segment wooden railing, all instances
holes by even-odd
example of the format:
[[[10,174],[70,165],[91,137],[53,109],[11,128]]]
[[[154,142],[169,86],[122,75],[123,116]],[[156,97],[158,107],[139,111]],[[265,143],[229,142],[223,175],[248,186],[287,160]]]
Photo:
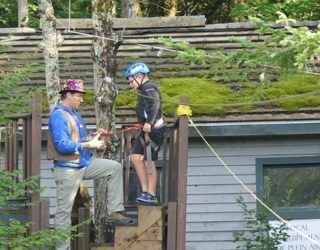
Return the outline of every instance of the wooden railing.
[[[170,143],[170,154],[168,168],[168,201],[167,206],[168,210],[167,221],[167,250],[185,250],[186,228],[186,199],[187,195],[186,191],[187,183],[187,170],[188,148],[188,120],[186,116],[176,116],[172,128]],[[184,97],[179,101],[182,105],[188,105],[188,98]]]
[[[160,202],[164,204],[167,208],[167,225],[166,246],[166,250],[185,250],[186,219],[186,202],[187,170],[188,136],[188,120],[186,116],[176,116],[172,125],[167,126],[167,131],[162,148],[162,159],[158,161],[157,166],[160,178],[159,184],[160,198]],[[130,184],[130,177],[133,170],[129,158],[131,147],[131,142],[134,135],[132,132],[124,132],[121,137],[121,161],[124,167],[124,183],[125,205],[130,207],[130,190],[132,187]],[[185,97],[180,100],[180,104],[188,105],[188,98]],[[139,189],[135,192],[139,193]]]
[[[32,176],[40,176],[40,163],[41,141],[41,94],[37,94],[33,96],[31,104],[31,109],[30,113],[18,115],[12,115],[7,117],[9,122],[7,123],[3,134],[5,142],[5,151],[4,162],[6,170],[11,171],[18,170],[18,169],[22,170],[23,174],[21,178],[26,179]],[[49,202],[41,202],[38,204],[27,208],[27,216],[26,220],[32,222],[29,234],[40,230],[49,228]],[[33,193],[21,198],[22,199],[29,202],[35,202],[40,200],[40,193]]]
[[[188,144],[188,121],[186,116],[177,116],[174,120],[173,124],[168,126],[167,133],[162,148],[162,155],[157,163],[157,167],[159,175],[158,189],[160,196],[160,202],[167,207],[167,216],[165,241],[166,249],[171,250],[185,250],[186,204],[187,158]],[[32,102],[32,110],[29,114],[10,116],[10,122],[6,127],[5,132],[5,166],[7,170],[12,171],[19,169],[23,169],[23,179],[36,175],[40,175],[41,130],[41,95],[34,95]],[[121,149],[120,160],[124,167],[124,191],[125,207],[136,207],[134,200],[139,191],[139,183],[129,158],[132,140],[136,133],[130,131],[122,132],[121,139]],[[33,222],[29,232],[31,233],[42,229],[49,228],[49,206],[48,202],[43,202],[38,205],[29,208],[27,220]],[[90,230],[89,226],[84,226],[79,229],[79,232],[83,232],[85,236],[77,239],[73,246],[77,249],[89,249],[90,241]],[[79,223],[88,219],[89,213],[85,208],[80,208],[78,214],[78,221]],[[24,198],[30,201],[36,201],[40,199],[40,194],[36,193]],[[182,98],[180,103],[187,104],[188,98]],[[133,187],[135,188],[132,194]]]

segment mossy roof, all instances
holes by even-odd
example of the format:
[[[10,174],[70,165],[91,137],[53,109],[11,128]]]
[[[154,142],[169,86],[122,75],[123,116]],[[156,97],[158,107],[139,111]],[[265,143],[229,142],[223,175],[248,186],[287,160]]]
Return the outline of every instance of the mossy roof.
[[[162,94],[163,100],[163,109],[164,113],[170,120],[174,115],[178,106],[180,97],[185,96],[189,97],[189,101],[193,114],[194,119],[203,122],[227,121],[270,120],[289,120],[310,119],[306,117],[312,113],[311,118],[320,119],[319,113],[320,99],[318,95],[320,92],[320,77],[307,75],[281,76],[277,82],[255,82],[237,85],[238,86],[227,85],[199,78],[171,78],[161,79],[158,85]],[[135,122],[135,118],[134,109],[136,104],[137,94],[134,90],[129,90],[120,92],[116,99],[116,115],[118,123],[130,123]],[[85,104],[81,111],[90,119],[88,123],[95,123],[90,120],[94,119],[94,97],[93,90],[89,90],[85,97]]]

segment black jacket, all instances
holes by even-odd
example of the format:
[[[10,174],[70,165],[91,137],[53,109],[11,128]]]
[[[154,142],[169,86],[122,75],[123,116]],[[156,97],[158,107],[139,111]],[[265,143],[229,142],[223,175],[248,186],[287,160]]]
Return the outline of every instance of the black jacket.
[[[138,122],[139,124],[149,123],[153,126],[162,116],[162,98],[160,92],[158,88],[152,81],[149,80],[143,84],[139,86],[138,90],[140,95],[138,97],[138,102],[137,106],[136,111]]]

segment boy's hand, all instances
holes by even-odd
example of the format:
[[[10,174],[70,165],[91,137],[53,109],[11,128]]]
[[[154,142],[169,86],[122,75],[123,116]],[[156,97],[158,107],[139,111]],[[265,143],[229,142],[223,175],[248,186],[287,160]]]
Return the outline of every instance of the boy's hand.
[[[143,131],[147,133],[150,133],[151,131],[151,124],[147,123],[145,123],[143,127]]]

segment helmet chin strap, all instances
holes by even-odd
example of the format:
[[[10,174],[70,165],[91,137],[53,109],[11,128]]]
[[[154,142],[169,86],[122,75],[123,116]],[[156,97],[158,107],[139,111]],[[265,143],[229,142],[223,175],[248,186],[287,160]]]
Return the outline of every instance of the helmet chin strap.
[[[143,76],[140,82],[140,84],[134,76],[132,76],[132,77],[135,82],[136,82],[139,87],[143,84],[143,81],[145,77],[145,74],[142,74]]]

